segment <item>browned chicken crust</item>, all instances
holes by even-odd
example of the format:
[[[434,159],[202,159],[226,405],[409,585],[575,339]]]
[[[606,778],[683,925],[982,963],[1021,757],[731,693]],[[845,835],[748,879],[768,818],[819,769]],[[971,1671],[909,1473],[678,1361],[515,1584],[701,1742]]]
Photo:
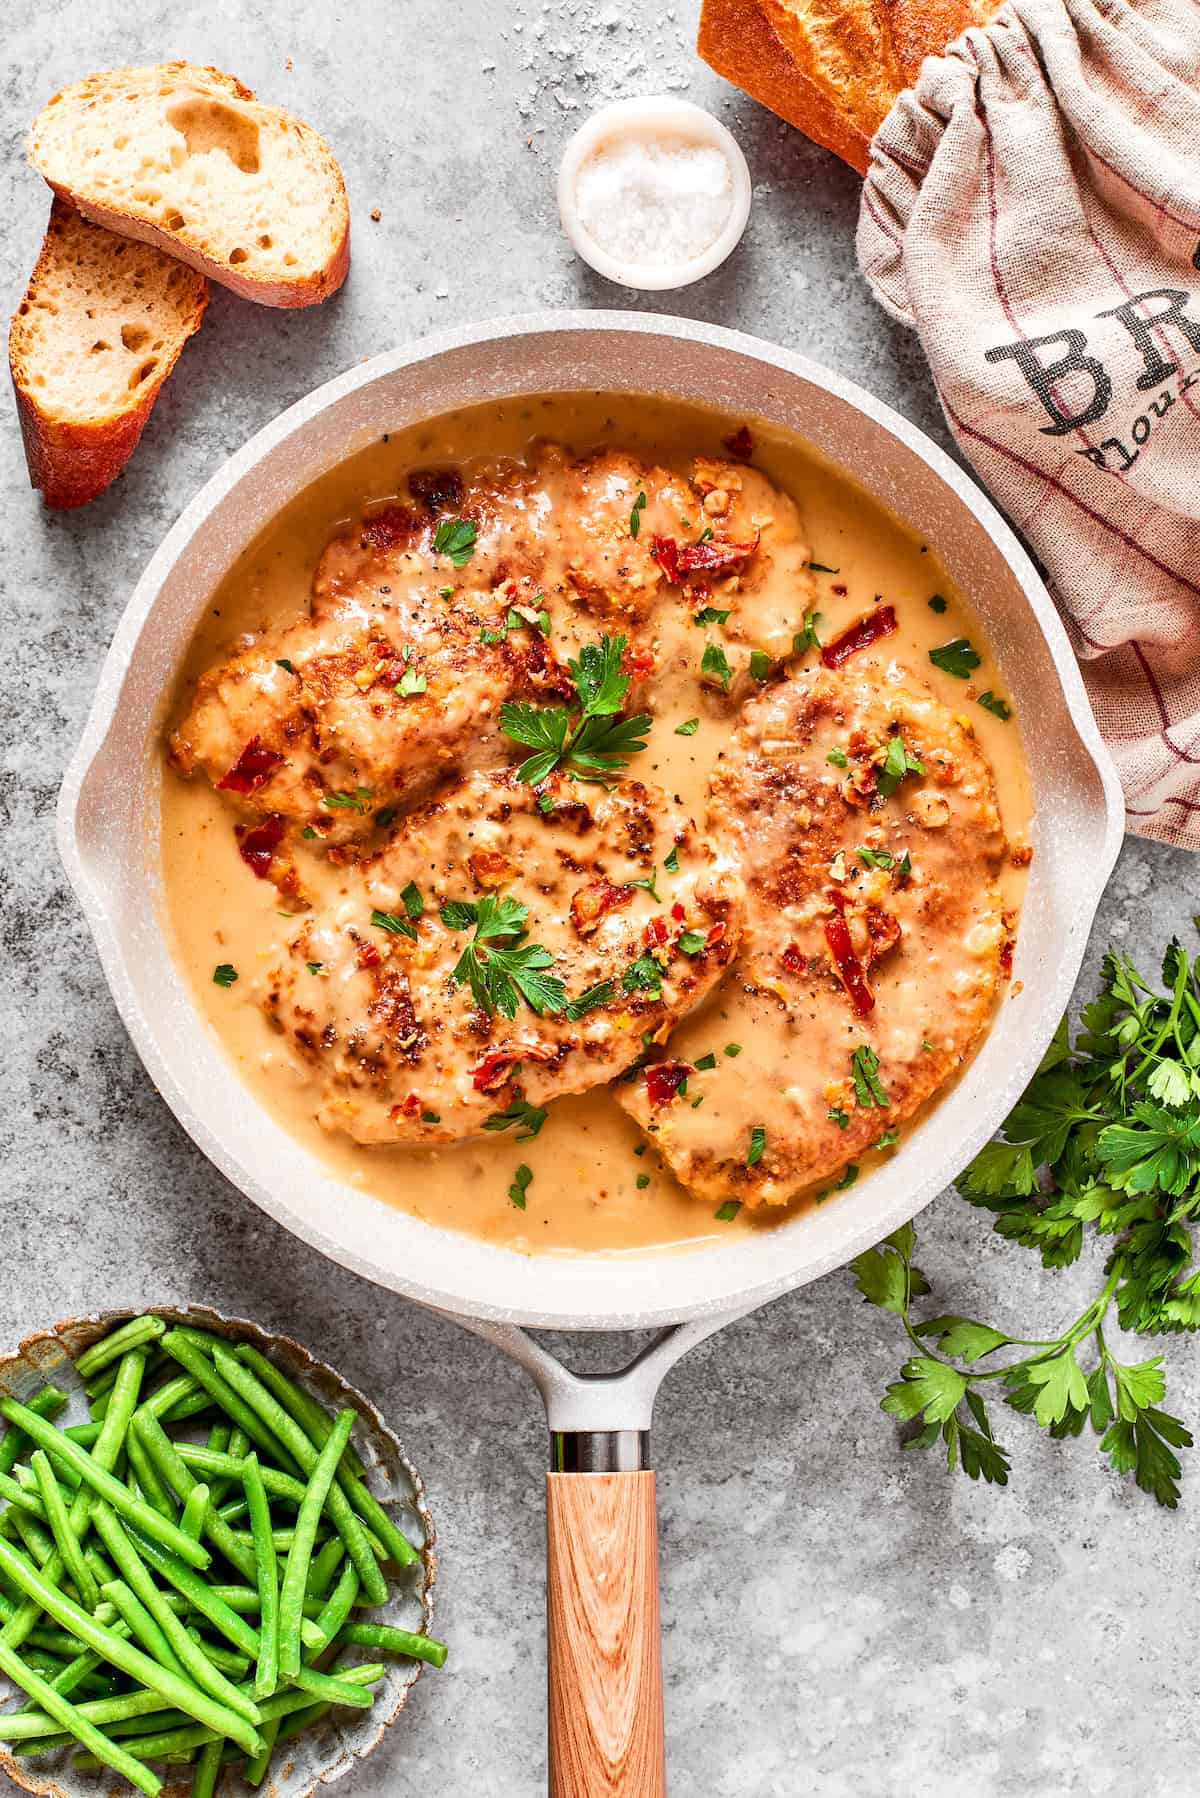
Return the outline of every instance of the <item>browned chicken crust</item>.
[[[902,667],[862,657],[844,672],[802,671],[746,706],[730,752],[713,782],[707,831],[741,871],[748,891],[743,946],[725,989],[742,1052],[692,1079],[689,1091],[705,1095],[702,1107],[680,1102],[651,1068],[617,1094],[682,1182],[701,1196],[737,1198],[752,1206],[781,1204],[833,1174],[896,1130],[964,1062],[987,1024],[1005,959],[1006,931],[998,882],[1005,846],[990,770],[966,727]],[[720,1050],[711,1017],[702,1011],[675,1033],[667,1051],[672,1065],[690,1070],[705,1051]],[[887,774],[890,765],[920,764],[896,781]]]

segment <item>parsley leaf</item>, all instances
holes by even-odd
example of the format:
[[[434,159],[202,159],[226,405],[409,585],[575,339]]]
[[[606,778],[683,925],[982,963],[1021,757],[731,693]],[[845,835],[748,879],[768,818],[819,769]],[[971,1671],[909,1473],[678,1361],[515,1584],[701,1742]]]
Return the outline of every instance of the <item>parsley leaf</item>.
[[[621,982],[624,992],[631,993],[641,990],[647,992],[654,998],[662,995],[662,967],[648,951],[645,951],[624,969]]]
[[[536,1106],[521,1098],[516,1098],[503,1111],[490,1114],[483,1122],[484,1131],[498,1132],[519,1124],[515,1140],[524,1141],[537,1136],[548,1116],[547,1109]]]
[[[927,602],[930,609],[938,614],[944,614],[948,608],[948,602],[942,595],[934,593]]]
[[[689,737],[695,734],[699,727],[700,720],[696,717],[685,721],[676,727],[674,734],[685,737]]]
[[[884,761],[877,774],[878,791],[888,798],[894,794],[903,780],[910,774],[925,774],[925,765],[907,749],[901,734],[897,733],[888,739]]]
[[[390,934],[405,937],[411,940],[417,940],[417,926],[407,917],[373,908],[370,921],[373,926]]]
[[[214,984],[224,988],[230,988],[239,978],[238,972],[232,964],[222,963],[215,966],[212,978]]]
[[[533,1178],[532,1171],[527,1165],[522,1163],[515,1170],[514,1178],[508,1189],[508,1196],[513,1205],[522,1211],[526,1209],[526,1195]]]
[[[447,556],[456,568],[462,568],[471,560],[476,547],[478,528],[474,520],[444,517],[439,521],[434,535],[433,546],[435,554]]]
[[[640,515],[646,504],[646,495],[644,491],[639,491],[631,510],[629,521],[629,535],[635,539],[638,537],[640,528]]]
[[[576,1021],[590,1012],[609,1002],[614,995],[615,989],[612,980],[606,980],[592,986],[566,1004],[564,1014],[569,1021]]]
[[[770,676],[775,664],[770,655],[763,651],[755,649],[751,653],[749,667],[750,674],[753,679],[760,682],[766,681]]]
[[[644,749],[652,720],[645,712],[628,717],[618,716],[631,679],[620,669],[627,638],[621,635],[582,646],[578,661],[567,662],[581,708],[573,729],[567,706],[537,707],[521,701],[505,701],[500,708],[501,729],[510,739],[536,751],[519,766],[519,778],[537,786],[559,763],[586,776],[603,776],[625,766],[630,756]]]
[[[1002,721],[1007,722],[1012,718],[1012,708],[1005,699],[997,697],[990,689],[978,695],[977,703]]]
[[[819,650],[822,646],[818,632],[825,622],[821,612],[811,610],[804,612],[801,629],[793,634],[792,651],[793,655],[799,655],[811,650]]]
[[[960,679],[968,679],[972,670],[980,666],[981,658],[966,638],[957,638],[929,651],[929,661],[943,671]]]
[[[401,899],[408,917],[414,921],[419,920],[423,914],[424,908],[424,903],[422,895],[415,882],[410,880],[402,890]]]
[[[721,646],[710,642],[705,645],[701,660],[701,675],[716,679],[724,692],[728,692],[732,676],[732,672],[724,650]]]
[[[877,1073],[880,1064],[877,1054],[867,1045],[862,1045],[853,1052],[851,1061],[857,1105],[862,1108],[890,1106],[890,1100],[879,1081]]]
[[[748,1168],[756,1165],[761,1161],[766,1143],[766,1129],[760,1125],[756,1125],[751,1128],[750,1143],[745,1160],[745,1164]]]
[[[541,945],[524,943],[529,908],[517,901],[487,893],[477,902],[449,901],[441,907],[439,917],[447,929],[462,930],[474,926],[474,935],[451,972],[455,983],[468,985],[477,1004],[490,1015],[498,1011],[511,1020],[516,1016],[520,998],[538,1015],[561,1013],[567,1007],[566,992],[561,979],[546,972],[553,964],[553,956]]]
[[[715,1219],[724,1222],[733,1221],[740,1211],[742,1202],[737,1200],[725,1200],[713,1213]]]

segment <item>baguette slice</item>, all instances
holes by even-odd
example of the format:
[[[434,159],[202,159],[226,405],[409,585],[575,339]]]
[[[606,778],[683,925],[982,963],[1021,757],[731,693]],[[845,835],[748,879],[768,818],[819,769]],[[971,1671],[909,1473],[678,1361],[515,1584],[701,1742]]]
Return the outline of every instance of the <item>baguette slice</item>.
[[[10,366],[32,486],[42,489],[46,505],[60,510],[85,504],[109,487],[135,448],[161,387],[188,338],[198,329],[209,297],[205,277],[151,247],[121,238],[81,218],[65,201],[55,197],[44,241],[24,296],[12,320],[9,339]]]
[[[248,299],[273,307],[302,307],[322,301],[343,283],[349,266],[349,213],[342,174],[324,139],[284,111],[259,104],[243,83],[216,70],[178,62],[96,73],[59,91],[34,122],[27,149],[32,165],[87,218],[125,236],[155,245]]]

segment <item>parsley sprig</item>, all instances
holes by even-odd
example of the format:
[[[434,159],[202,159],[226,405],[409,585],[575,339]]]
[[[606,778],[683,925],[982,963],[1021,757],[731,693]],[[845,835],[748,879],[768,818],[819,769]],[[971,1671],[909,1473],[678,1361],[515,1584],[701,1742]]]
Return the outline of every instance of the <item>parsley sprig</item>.
[[[519,778],[535,786],[561,764],[578,779],[602,779],[627,764],[630,755],[644,749],[652,720],[649,714],[620,715],[631,678],[620,669],[627,637],[604,637],[581,648],[578,661],[567,662],[580,704],[574,722],[568,706],[537,707],[521,701],[504,702],[500,715],[501,729],[511,739],[536,751],[519,765]]]
[[[541,945],[526,942],[528,907],[513,899],[487,894],[477,901],[449,901],[440,908],[441,923],[454,931],[473,929],[473,935],[451,973],[455,983],[468,985],[478,1005],[490,1015],[498,1011],[511,1020],[516,1016],[520,998],[538,1015],[563,1012],[567,1002],[566,991],[561,979],[545,971],[553,965],[553,956]]]
[[[945,1443],[950,1464],[991,1483],[1006,1484],[1010,1461],[992,1433],[987,1389],[1058,1438],[1079,1435],[1090,1426],[1111,1465],[1168,1508],[1179,1499],[1180,1449],[1192,1446],[1191,1432],[1162,1407],[1166,1383],[1161,1358],[1119,1360],[1105,1333],[1111,1312],[1124,1331],[1151,1336],[1200,1329],[1200,1274],[1193,1231],[1200,1222],[1200,963],[1173,940],[1162,965],[1162,991],[1113,950],[1104,958],[1102,991],[1084,1013],[1073,1045],[1064,1020],[1034,1079],[1005,1123],[1002,1138],[984,1147],[958,1181],[966,1201],[991,1213],[999,1236],[1037,1251],[1048,1269],[1076,1262],[1091,1232],[1107,1249],[1099,1291],[1074,1322],[1048,1340],[1013,1335],[972,1319],[949,1315],[914,1321],[912,1303],[930,1289],[914,1260],[915,1236],[910,1224],[853,1263],[859,1289],[869,1301],[899,1316],[914,1353],[888,1388],[882,1407],[898,1419],[920,1425],[911,1446]],[[990,1358],[1005,1348],[1028,1351],[995,1366]]]

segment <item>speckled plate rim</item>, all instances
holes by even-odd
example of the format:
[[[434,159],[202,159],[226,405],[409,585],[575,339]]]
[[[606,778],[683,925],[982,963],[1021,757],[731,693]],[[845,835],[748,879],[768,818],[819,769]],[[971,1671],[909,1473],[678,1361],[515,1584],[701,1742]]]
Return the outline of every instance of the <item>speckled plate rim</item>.
[[[993,1132],[1025,1086],[1069,999],[1098,902],[1122,843],[1124,812],[1117,776],[1095,726],[1072,649],[1052,601],[1013,532],[974,482],[921,432],[863,390],[789,350],[698,321],[621,312],[547,313],[450,331],[361,363],[284,411],[218,470],[172,527],[138,583],[116,631],[81,743],[66,772],[58,810],[58,843],[118,1008],[154,1083],[188,1132],[226,1176],[276,1221],[355,1273],[435,1308],[498,1321],[583,1329],[639,1327],[712,1316],[763,1302],[829,1272],[921,1211]],[[159,926],[144,807],[151,746],[165,690],[213,584],[250,537],[302,487],[400,419],[380,407],[385,395],[416,390],[428,398],[412,416],[431,416],[467,399],[594,387],[676,394],[729,411],[757,411],[807,439],[910,524],[915,489],[1007,587],[1005,676],[1033,731],[1055,727],[1045,768],[1034,767],[1036,852],[1014,970],[1024,989],[1018,1023],[1003,1009],[966,1073],[885,1165],[854,1190],[765,1234],[747,1233],[713,1249],[623,1257],[527,1256],[429,1225],[335,1180],[254,1101],[191,1007]],[[543,371],[543,378],[487,385],[514,358]],[[880,467],[856,465],[837,434],[859,432]],[[254,524],[222,549],[221,527],[243,506]],[[151,1003],[143,991],[148,963],[167,958]],[[186,572],[202,589],[183,605],[177,591]],[[553,378],[583,361],[590,378]],[[450,391],[474,372],[477,388]],[[116,751],[132,731],[123,764]]]
[[[422,1633],[431,1633],[437,1572],[436,1533],[421,1475],[377,1406],[334,1369],[293,1338],[198,1304],[109,1308],[83,1317],[66,1319],[28,1335],[13,1350],[0,1355],[0,1390],[19,1398],[46,1383],[59,1383],[72,1394],[82,1389],[72,1363],[81,1351],[129,1318],[151,1312],[168,1322],[184,1324],[254,1344],[265,1355],[274,1351],[286,1363],[285,1370],[326,1406],[339,1402],[352,1406],[364,1421],[354,1439],[370,1471],[385,1471],[391,1481],[395,1473],[385,1465],[391,1458],[411,1485],[411,1498],[404,1499],[420,1519],[423,1531],[422,1576],[419,1593]],[[371,1752],[400,1717],[423,1670],[422,1662],[389,1661],[376,1706],[365,1712],[353,1712],[306,1738],[312,1748],[324,1743],[329,1750],[321,1764],[304,1771],[293,1765],[274,1773],[261,1798],[305,1798],[320,1785],[333,1783],[354,1769]],[[50,1798],[100,1798],[112,1789],[109,1770],[64,1779],[67,1750],[47,1761],[16,1757],[0,1746],[0,1769],[23,1790]],[[165,1777],[163,1798],[190,1788]],[[385,1505],[392,1494],[375,1492]]]

